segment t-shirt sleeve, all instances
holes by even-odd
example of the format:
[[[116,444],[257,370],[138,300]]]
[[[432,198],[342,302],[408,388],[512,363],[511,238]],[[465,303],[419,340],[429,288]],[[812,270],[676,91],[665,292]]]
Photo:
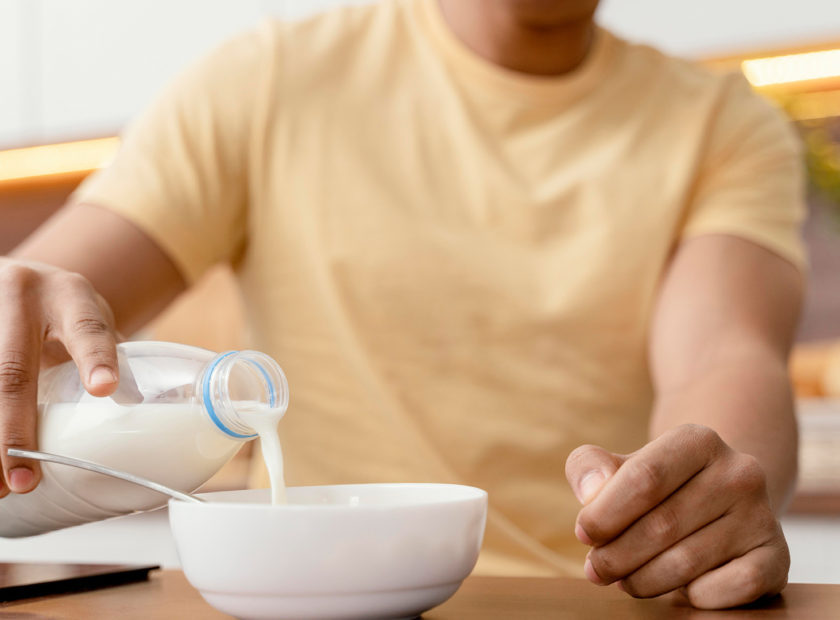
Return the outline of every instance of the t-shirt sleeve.
[[[754,242],[789,260],[800,268],[804,268],[806,260],[800,229],[805,214],[803,181],[804,167],[800,142],[791,124],[780,111],[754,93],[743,78],[734,75],[727,78],[718,113],[710,124],[706,149],[682,234],[686,238],[713,233],[734,235]]]
[[[71,203],[89,203],[112,210],[141,228],[165,251],[188,282],[193,282],[212,264],[234,260],[245,244],[249,138],[261,79],[262,33],[257,30],[233,38],[189,68],[166,88],[151,106],[130,123],[123,135],[121,145],[113,161],[87,179],[71,197]]]

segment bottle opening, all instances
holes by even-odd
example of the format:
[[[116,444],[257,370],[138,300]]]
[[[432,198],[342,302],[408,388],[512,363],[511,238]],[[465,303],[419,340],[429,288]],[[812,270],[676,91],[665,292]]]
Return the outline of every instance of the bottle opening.
[[[231,436],[243,439],[249,439],[256,436],[253,427],[242,419],[237,413],[241,411],[253,415],[261,410],[275,417],[284,413],[288,406],[289,394],[287,380],[280,366],[270,356],[254,351],[234,351],[221,354],[215,358],[204,373],[202,389],[204,404],[211,418],[222,431]]]

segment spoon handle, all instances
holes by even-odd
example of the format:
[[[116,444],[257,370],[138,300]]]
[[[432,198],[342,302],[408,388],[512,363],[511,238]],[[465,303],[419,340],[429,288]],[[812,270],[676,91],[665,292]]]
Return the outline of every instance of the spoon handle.
[[[27,458],[75,467],[102,474],[142,486],[183,501],[198,503],[204,503],[203,499],[165,486],[141,477],[84,460],[50,453],[9,448],[7,452],[9,456]]]

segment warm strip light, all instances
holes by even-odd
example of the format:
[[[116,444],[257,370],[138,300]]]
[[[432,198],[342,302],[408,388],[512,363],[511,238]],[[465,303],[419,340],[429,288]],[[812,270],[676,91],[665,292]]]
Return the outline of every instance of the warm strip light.
[[[15,149],[0,151],[0,182],[40,176],[92,171],[107,163],[115,154],[119,144],[119,137],[104,138]]]
[[[749,81],[757,87],[808,80],[840,77],[840,49],[829,50],[748,60],[742,62],[742,70]]]

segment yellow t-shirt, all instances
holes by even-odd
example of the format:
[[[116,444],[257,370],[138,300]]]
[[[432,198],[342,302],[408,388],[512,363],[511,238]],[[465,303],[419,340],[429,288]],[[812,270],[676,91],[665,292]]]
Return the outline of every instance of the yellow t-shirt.
[[[800,264],[801,173],[797,143],[782,117],[735,76],[721,77],[599,30],[586,62],[570,75],[548,78],[523,75],[486,63],[454,38],[432,0],[396,0],[332,11],[294,24],[271,22],[222,46],[180,78],[128,130],[116,161],[87,181],[74,198],[115,210],[149,232],[191,282],[217,261],[231,261],[241,282],[255,347],[274,356],[287,371],[292,404],[281,426],[288,480],[292,485],[377,481],[435,481],[472,484],[489,490],[490,512],[479,572],[540,575],[579,574],[586,549],[572,535],[578,504],[564,479],[564,458],[578,444],[596,443],[622,453],[645,444],[652,392],[646,357],[646,335],[658,284],[674,246],[687,236],[722,232],[744,237]]]

